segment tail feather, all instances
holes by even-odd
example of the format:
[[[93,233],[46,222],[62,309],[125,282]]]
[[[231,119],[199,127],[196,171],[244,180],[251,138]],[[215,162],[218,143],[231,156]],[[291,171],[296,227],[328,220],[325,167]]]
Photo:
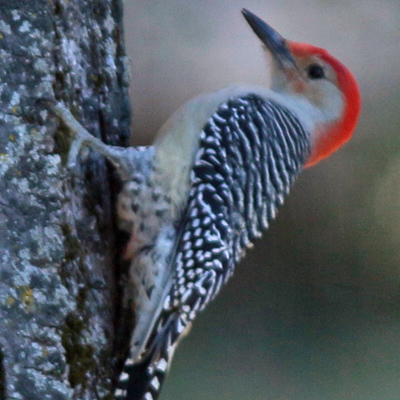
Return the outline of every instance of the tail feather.
[[[170,364],[170,359],[162,357],[157,361],[153,362],[151,355],[138,364],[132,365],[125,364],[124,371],[120,376],[118,387],[115,392],[115,400],[157,400],[163,383]]]
[[[168,317],[165,323],[159,324],[159,327],[149,342],[147,354],[140,363],[134,363],[132,358],[128,358],[119,379],[115,393],[115,400],[157,400],[160,394],[161,388],[166,376],[179,340],[182,335],[182,320],[178,314],[174,313]]]

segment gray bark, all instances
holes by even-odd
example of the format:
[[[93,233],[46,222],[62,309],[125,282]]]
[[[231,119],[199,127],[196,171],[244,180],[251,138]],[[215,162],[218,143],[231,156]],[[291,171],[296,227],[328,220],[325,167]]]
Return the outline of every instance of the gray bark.
[[[37,103],[37,98],[56,98],[63,101],[90,132],[109,143],[120,144],[128,139],[130,126],[130,111],[126,57],[123,46],[121,0],[0,0],[0,290],[0,399],[17,400],[111,399],[110,390],[114,372],[112,353],[117,292],[116,265],[117,253],[114,229],[112,200],[115,189],[112,172],[102,157],[96,154],[87,154],[73,175],[64,166],[71,138],[45,106]]]

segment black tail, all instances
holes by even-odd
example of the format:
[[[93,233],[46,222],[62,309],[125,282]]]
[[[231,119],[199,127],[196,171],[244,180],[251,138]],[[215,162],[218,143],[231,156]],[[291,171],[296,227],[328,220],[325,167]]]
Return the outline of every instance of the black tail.
[[[115,400],[157,400],[170,365],[179,338],[183,332],[185,327],[183,321],[177,313],[173,313],[167,317],[165,322],[159,324],[152,338],[149,339],[148,353],[140,363],[134,364],[133,360],[128,358],[119,379],[115,393]]]
[[[129,362],[125,365],[123,374],[122,372],[115,394],[115,400],[154,400],[158,399],[162,385],[164,381],[169,365],[168,360],[162,358],[157,362],[152,361],[152,356],[150,355],[139,364],[129,365]]]

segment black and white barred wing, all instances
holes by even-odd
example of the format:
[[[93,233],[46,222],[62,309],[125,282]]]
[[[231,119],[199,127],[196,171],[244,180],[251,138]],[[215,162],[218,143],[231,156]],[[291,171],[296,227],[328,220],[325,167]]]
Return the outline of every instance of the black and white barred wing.
[[[221,105],[209,121],[201,134],[200,143],[191,174],[191,187],[186,210],[179,224],[179,240],[171,257],[171,269],[174,273],[172,288],[166,297],[160,315],[147,345],[149,357],[147,361],[147,385],[143,399],[148,400],[156,399],[179,338],[195,317],[218,292],[222,286],[232,274],[237,263],[253,240],[261,235],[262,230],[268,226],[268,221],[273,218],[309,153],[308,136],[296,118],[287,110],[273,102],[262,99],[254,95],[231,100]]]
[[[294,116],[286,109],[271,101],[263,100],[253,94],[245,97],[232,100],[222,105],[209,121],[201,135],[199,150],[195,160],[191,176],[191,190],[189,195],[188,206],[183,222],[181,239],[173,263],[175,271],[174,287],[166,300],[165,313],[177,312],[180,331],[218,293],[221,287],[231,275],[237,263],[244,254],[245,249],[255,240],[268,225],[268,221],[274,218],[277,208],[283,201],[309,153],[308,135]]]

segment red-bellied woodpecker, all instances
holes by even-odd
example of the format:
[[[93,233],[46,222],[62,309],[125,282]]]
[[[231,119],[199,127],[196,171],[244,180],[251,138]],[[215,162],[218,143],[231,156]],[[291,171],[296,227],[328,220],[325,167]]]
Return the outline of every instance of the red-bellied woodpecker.
[[[124,258],[131,260],[130,277],[138,320],[132,336],[131,351],[115,393],[116,399],[155,400],[159,395],[160,389],[179,339],[188,329],[196,316],[218,292],[231,275],[246,249],[268,226],[302,168],[313,165],[336,150],[350,138],[356,126],[360,110],[360,98],[358,86],[351,72],[325,50],[306,44],[287,41],[268,25],[249,11],[243,10],[244,17],[272,56],[272,82],[270,88],[235,86],[195,98],[178,110],[162,128],[153,146],[138,148],[121,148],[108,146],[90,135],[60,103],[54,106],[55,113],[75,132],[76,139],[71,150],[71,160],[76,157],[81,145],[87,145],[103,154],[116,166],[124,182],[118,201],[118,216],[122,226],[131,235]],[[138,364],[142,366],[142,377],[133,381]]]

